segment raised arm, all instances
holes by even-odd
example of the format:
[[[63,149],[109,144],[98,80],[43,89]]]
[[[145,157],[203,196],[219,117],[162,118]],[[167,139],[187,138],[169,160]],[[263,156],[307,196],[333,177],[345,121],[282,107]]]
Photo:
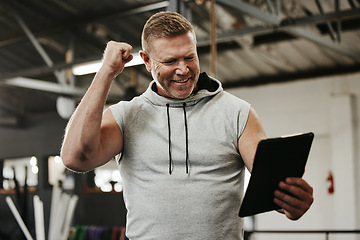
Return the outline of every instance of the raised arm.
[[[123,71],[125,63],[129,62],[134,57],[131,55],[132,47],[125,43],[120,43],[112,41],[108,43],[104,53],[102,66],[95,76],[88,90],[70,119],[66,129],[63,144],[61,150],[61,157],[65,166],[72,170],[82,172],[91,170],[104,164],[122,150],[122,134],[112,115],[110,110],[103,111],[109,89],[114,78]]]

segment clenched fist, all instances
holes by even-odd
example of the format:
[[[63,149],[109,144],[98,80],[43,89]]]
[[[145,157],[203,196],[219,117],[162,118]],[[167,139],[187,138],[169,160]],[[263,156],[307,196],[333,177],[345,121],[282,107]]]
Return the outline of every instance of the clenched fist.
[[[106,71],[110,74],[114,75],[114,77],[121,73],[124,69],[124,65],[129,62],[133,59],[133,55],[131,55],[131,52],[133,48],[132,46],[126,43],[120,42],[110,41],[109,43],[108,41],[103,57],[103,61],[101,69]]]

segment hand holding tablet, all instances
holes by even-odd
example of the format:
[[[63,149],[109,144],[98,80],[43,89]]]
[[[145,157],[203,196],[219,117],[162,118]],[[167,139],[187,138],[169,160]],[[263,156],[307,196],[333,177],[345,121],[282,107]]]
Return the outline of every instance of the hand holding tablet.
[[[274,203],[274,193],[276,189],[279,189],[279,183],[289,177],[302,177],[304,173],[305,167],[307,161],[314,135],[312,132],[284,137],[266,139],[259,142],[256,154],[255,155],[251,177],[240,209],[239,216],[242,217],[253,215],[273,210],[277,210],[281,208]]]

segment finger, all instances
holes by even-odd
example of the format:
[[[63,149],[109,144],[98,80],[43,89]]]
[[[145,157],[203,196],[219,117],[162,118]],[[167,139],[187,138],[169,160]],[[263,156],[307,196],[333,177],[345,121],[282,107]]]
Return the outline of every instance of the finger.
[[[133,59],[133,55],[128,56],[130,57],[124,58],[123,56],[123,59],[124,63],[128,63],[129,62]]]
[[[311,204],[313,200],[313,190],[311,186],[306,183],[303,179],[297,178],[294,178],[290,179],[286,179],[286,182],[280,182],[279,185],[280,190],[281,190],[288,193],[301,200]]]
[[[301,217],[310,207],[313,202],[312,189],[308,183],[302,179],[298,178],[294,178],[290,179],[286,179],[286,182],[280,182],[279,185],[280,190],[276,190],[274,193],[275,199],[274,197],[274,202],[285,211],[285,215],[290,219],[295,220]]]
[[[300,178],[299,178],[290,177],[285,180],[285,181],[287,184],[294,185],[299,187],[305,191],[311,194],[313,193],[313,189],[304,179]]]
[[[274,194],[275,197],[273,202],[283,209],[285,214],[288,218],[292,220],[296,220],[300,218],[301,216],[305,214],[310,207],[311,203],[297,199],[298,198],[289,195],[285,193],[278,190],[276,190]]]
[[[131,52],[133,48],[131,45],[124,43],[123,42],[121,48],[122,56],[124,60],[129,58],[131,56]]]
[[[274,193],[275,198],[280,201],[281,201],[282,205],[278,205],[286,210],[290,211],[293,209],[305,210],[309,208],[311,204],[307,201],[302,200],[297,198],[278,190],[277,189]]]
[[[278,205],[278,206],[282,208],[281,211],[282,214],[283,212],[286,216],[288,218],[292,220],[296,220],[300,218],[307,210],[308,209],[300,209],[296,208],[277,198],[274,198],[274,203]]]
[[[129,57],[133,55],[131,55],[131,50],[127,49],[121,49],[122,59],[125,60],[129,58]]]

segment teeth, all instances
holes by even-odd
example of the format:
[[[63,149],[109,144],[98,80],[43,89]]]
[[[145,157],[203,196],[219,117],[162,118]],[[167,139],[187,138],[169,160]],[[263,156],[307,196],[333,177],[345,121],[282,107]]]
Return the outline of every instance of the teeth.
[[[188,81],[190,79],[185,79],[183,80],[173,80],[178,83],[183,83]]]

